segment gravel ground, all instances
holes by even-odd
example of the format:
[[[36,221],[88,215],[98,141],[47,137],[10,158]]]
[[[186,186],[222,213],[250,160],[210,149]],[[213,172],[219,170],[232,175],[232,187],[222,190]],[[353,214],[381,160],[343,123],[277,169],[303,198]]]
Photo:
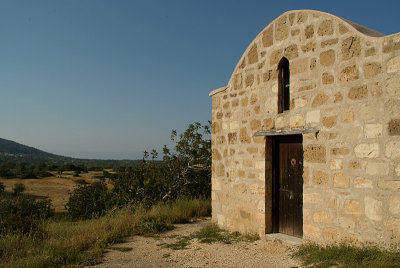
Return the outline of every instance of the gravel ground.
[[[105,255],[103,263],[93,267],[202,267],[300,267],[299,261],[294,259],[290,256],[295,246],[283,243],[279,241],[270,241],[263,239],[253,242],[238,242],[230,244],[218,243],[209,244],[199,243],[196,239],[190,240],[189,244],[186,249],[176,250],[163,247],[162,244],[175,242],[180,236],[189,235],[199,230],[203,227],[211,223],[210,219],[206,219],[189,224],[181,224],[175,225],[175,229],[165,233],[157,237],[146,237],[134,236],[127,239],[125,243],[114,245],[113,249],[108,250]],[[121,251],[121,248],[125,248],[130,251]]]

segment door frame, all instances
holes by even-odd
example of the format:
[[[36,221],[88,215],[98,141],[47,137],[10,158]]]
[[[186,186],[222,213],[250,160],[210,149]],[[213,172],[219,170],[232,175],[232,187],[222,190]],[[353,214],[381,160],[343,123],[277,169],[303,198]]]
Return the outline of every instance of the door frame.
[[[280,135],[272,137],[272,233],[279,233],[279,175],[279,144],[283,142],[288,143],[299,143],[303,144],[303,134],[295,134],[291,135]],[[303,156],[304,158],[304,151]],[[303,169],[304,172],[304,166]],[[302,206],[303,209],[303,203]]]

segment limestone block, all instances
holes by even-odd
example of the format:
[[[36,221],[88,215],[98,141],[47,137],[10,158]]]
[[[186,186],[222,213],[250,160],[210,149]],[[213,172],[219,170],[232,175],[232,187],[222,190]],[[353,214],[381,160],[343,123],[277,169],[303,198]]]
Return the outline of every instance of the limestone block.
[[[312,104],[312,107],[316,107],[326,104],[329,99],[329,96],[325,94],[319,93],[314,97]]]
[[[324,20],[319,26],[318,31],[318,35],[321,36],[332,35],[334,31],[333,26],[333,22],[330,20]]]
[[[342,48],[341,53],[342,51],[342,56],[343,60],[347,60],[352,58],[353,57],[359,57],[361,53],[361,49],[360,38],[351,36],[347,38],[342,41]]]
[[[220,153],[217,149],[212,149],[212,158],[213,162],[215,160],[221,160],[222,158],[221,154]]]
[[[382,220],[383,210],[382,202],[373,198],[367,196],[364,199],[365,215],[370,219],[376,221],[380,221]]]
[[[222,176],[226,175],[225,174],[225,167],[222,163],[218,163],[220,164],[217,164],[216,171],[216,175],[221,177]]]
[[[364,177],[356,177],[354,180],[353,184],[355,188],[373,189],[373,182],[371,180],[363,178]]]
[[[257,46],[258,45],[254,44],[253,45],[250,49],[248,53],[248,63],[249,65],[254,63],[258,62],[258,55]]]
[[[334,103],[337,103],[343,100],[343,97],[341,93],[339,92],[335,94],[334,97]]]
[[[347,110],[346,111],[342,113],[341,118],[342,122],[349,123],[355,122],[354,121],[354,115],[355,117],[353,109],[349,109]]]
[[[373,48],[370,48],[365,51],[365,55],[366,57],[373,56],[376,54],[376,49],[372,47]]]
[[[400,156],[400,141],[391,141],[386,144],[385,155],[387,157],[393,159],[399,158]]]
[[[329,175],[323,171],[315,170],[313,172],[313,183],[316,185],[324,185],[328,184],[329,180]]]
[[[372,143],[368,144],[359,144],[356,146],[354,150],[356,157],[361,158],[374,158],[379,157],[379,144],[377,143]]]
[[[264,32],[262,38],[262,42],[264,47],[269,47],[273,45],[273,27],[268,27]]]
[[[391,117],[400,117],[400,99],[390,99],[386,101],[384,106],[385,114],[391,115]]]
[[[251,120],[250,122],[250,126],[251,130],[260,130],[261,128],[261,121],[259,120],[253,119],[255,120]]]
[[[381,136],[382,136],[382,132],[383,128],[381,124],[366,124],[364,128],[364,136],[367,138],[375,138]]]
[[[251,154],[256,154],[258,152],[258,148],[256,147],[251,147],[247,148],[248,153]]]
[[[350,65],[352,66],[348,66],[343,69],[340,74],[340,81],[344,82],[348,82],[356,80],[359,78],[359,72],[357,67],[355,66],[357,65]]]
[[[282,49],[278,49],[273,51],[272,50],[270,57],[270,65],[273,65],[278,64],[281,59],[283,55]]]
[[[238,130],[239,128],[239,122],[237,121],[231,121],[230,124],[230,129],[233,130]]]
[[[315,223],[321,223],[330,224],[332,221],[332,217],[330,213],[326,211],[321,211],[313,214],[313,219]]]
[[[391,119],[393,120],[389,121],[388,128],[388,132],[390,136],[396,136],[400,135],[400,119]]]
[[[263,82],[268,82],[268,81],[277,79],[278,72],[276,71],[278,70],[269,70],[264,73],[263,74]]]
[[[305,125],[303,116],[300,114],[296,114],[298,115],[291,116],[290,119],[290,127],[301,127]]]
[[[334,155],[347,155],[349,153],[349,149],[347,148],[332,148],[331,150],[331,154]]]
[[[366,78],[370,78],[374,77],[379,74],[381,73],[381,66],[379,63],[373,62],[371,63],[366,63],[363,65],[364,77]]]
[[[231,133],[228,133],[228,143],[231,144],[236,144],[237,142],[237,133],[235,132]]]
[[[321,42],[321,48],[325,48],[324,47],[333,45],[337,44],[339,40],[337,39],[339,38],[335,38],[331,39],[324,41]]]
[[[344,217],[340,217],[338,220],[338,222],[339,226],[347,231],[353,231],[355,227],[355,223],[352,219]]]
[[[255,168],[260,170],[264,170],[265,168],[265,161],[263,160],[258,160],[260,161],[256,161],[255,164]]]
[[[250,190],[251,194],[261,196],[265,196],[265,186],[258,184],[254,184],[250,185]]]
[[[302,97],[294,99],[294,107],[295,109],[305,107],[307,104],[308,100],[306,98]]]
[[[252,74],[248,74],[250,75],[247,75],[245,79],[245,83],[246,87],[249,87],[253,85],[254,81],[254,75]]]
[[[316,46],[315,42],[310,42],[306,44],[301,46],[301,48],[303,52],[303,53],[314,52],[316,47]]]
[[[337,122],[337,117],[335,114],[334,116],[324,117],[322,120],[322,124],[327,128],[331,128],[335,126]]]
[[[324,85],[328,84],[332,84],[334,81],[334,76],[328,73],[323,73],[322,76],[322,82]]]
[[[213,191],[220,191],[222,189],[221,185],[221,181],[217,179],[213,178],[212,181],[212,185]]]
[[[364,98],[368,96],[368,92],[367,87],[366,85],[361,85],[363,86],[359,86],[353,87],[351,88],[348,93],[348,97],[352,100],[359,100]]]
[[[252,167],[253,166],[253,162],[252,159],[244,159],[243,161],[243,165],[246,167]]]
[[[361,168],[361,165],[359,161],[350,161],[348,167],[353,169],[357,169]]]
[[[310,70],[314,70],[316,66],[316,58],[312,58],[310,62],[310,66],[309,64]]]
[[[307,27],[306,25],[305,31],[304,31],[306,39],[308,39],[314,36],[314,29],[313,25],[308,25]]]
[[[275,39],[278,41],[283,40],[287,38],[289,34],[289,30],[287,18],[285,15],[284,17],[282,17],[276,22],[275,27]]]
[[[240,73],[236,74],[235,74],[233,78],[233,88],[234,90],[238,90],[242,89],[242,77]]]
[[[339,232],[336,230],[332,228],[325,228],[323,232],[323,236],[325,240],[329,243],[333,243],[337,241],[339,236]]]
[[[304,224],[303,227],[303,232],[304,238],[309,239],[315,241],[319,241],[321,238],[321,232],[320,228],[317,227],[312,225],[306,224]]]
[[[306,193],[304,194],[303,195],[303,202],[306,203],[317,204],[321,204],[323,201],[322,195],[319,193]]]
[[[355,200],[353,200],[349,199],[345,201],[345,213],[348,214],[352,215],[355,214],[361,214],[361,206],[359,202]]]
[[[311,85],[302,86],[298,88],[299,93],[300,92],[310,90],[314,88],[315,88],[315,84],[309,84]]]
[[[238,184],[233,184],[233,187],[234,191],[240,194],[246,194],[247,192],[247,188],[245,184],[243,183],[236,183]]]
[[[255,93],[253,93],[250,98],[250,104],[253,105],[258,101],[258,95]]]
[[[395,168],[395,172],[397,176],[400,176],[400,165],[397,165]]]
[[[243,210],[242,208],[239,212],[241,218],[244,219],[250,219],[250,213],[246,211],[245,207]]]
[[[347,27],[345,25],[341,24],[339,24],[339,32],[340,34],[344,34],[348,32],[349,31]]]
[[[391,180],[393,181],[380,181],[378,182],[378,186],[380,189],[392,191],[400,191],[400,181],[394,180],[396,181]]]
[[[321,53],[320,56],[320,64],[327,67],[332,65],[335,61],[335,51],[331,49],[331,50],[326,51]]]
[[[263,120],[263,128],[266,129],[270,129],[274,128],[274,120],[271,118],[267,118]]]
[[[333,170],[339,170],[343,169],[343,160],[341,159],[332,159],[330,162],[330,169]]]
[[[297,57],[298,57],[298,48],[296,44],[293,44],[285,48],[284,52],[284,56],[289,60],[291,60]]]
[[[366,166],[366,174],[375,176],[376,175],[385,176],[389,174],[389,167],[388,163],[370,162],[368,162]]]
[[[392,231],[395,236],[400,237],[400,219],[398,218],[393,218],[393,217],[388,220],[387,225],[388,230]]]
[[[247,132],[247,129],[244,127],[240,129],[239,138],[241,143],[250,143],[251,141],[251,140]]]
[[[225,225],[226,220],[226,216],[225,216],[221,214],[217,214],[217,221],[218,225],[223,226]]]
[[[310,144],[312,145],[307,145],[304,149],[304,159],[309,162],[316,163],[326,163],[326,150],[325,146],[317,144]]]
[[[400,71],[400,56],[398,56],[391,59],[387,62],[387,73],[391,74],[392,73],[399,73]]]
[[[389,202],[389,212],[392,214],[396,215],[400,215],[400,195],[395,195],[397,196],[391,196]]]
[[[336,173],[338,174],[334,174],[334,184],[333,182],[334,187],[339,188],[340,188],[344,189],[349,188],[350,184],[350,177],[348,175],[340,173]]]
[[[300,59],[293,61],[290,62],[290,68],[291,74],[303,73],[303,72],[307,71],[308,67],[308,58],[302,58],[304,59]]]
[[[319,123],[320,121],[320,110],[315,110],[313,111],[307,112],[306,117],[306,123],[308,124],[315,123]]]

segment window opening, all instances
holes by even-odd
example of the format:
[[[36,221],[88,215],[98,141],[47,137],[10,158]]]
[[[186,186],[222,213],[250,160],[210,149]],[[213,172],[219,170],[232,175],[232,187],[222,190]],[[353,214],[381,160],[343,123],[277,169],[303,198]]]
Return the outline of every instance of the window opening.
[[[278,113],[282,113],[283,111],[290,110],[290,80],[289,61],[284,57],[283,57],[280,62],[278,66],[279,71],[278,88]]]

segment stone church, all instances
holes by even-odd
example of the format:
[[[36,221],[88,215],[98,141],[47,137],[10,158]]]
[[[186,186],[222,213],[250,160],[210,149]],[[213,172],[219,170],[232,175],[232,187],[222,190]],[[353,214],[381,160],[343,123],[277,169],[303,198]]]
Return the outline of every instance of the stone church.
[[[347,20],[322,12],[306,10],[286,12],[274,20],[252,41],[235,68],[227,85],[211,92],[212,106],[212,218],[218,225],[229,230],[259,234],[280,233],[323,244],[339,242],[366,243],[370,241],[384,245],[400,242],[400,34],[385,35]]]

